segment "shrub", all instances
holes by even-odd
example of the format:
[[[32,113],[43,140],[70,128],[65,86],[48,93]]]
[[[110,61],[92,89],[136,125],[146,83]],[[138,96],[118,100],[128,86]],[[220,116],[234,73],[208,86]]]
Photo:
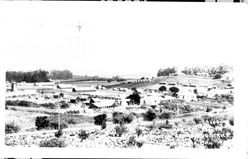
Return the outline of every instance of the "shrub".
[[[121,137],[123,133],[127,132],[126,131],[126,127],[121,125],[118,126],[118,125],[114,128],[116,132],[117,137],[118,136]]]
[[[75,111],[77,110],[72,110],[65,112],[68,114],[80,114],[80,111],[79,110]]]
[[[232,119],[229,119],[229,124],[233,126],[234,126],[234,118],[230,118]]]
[[[37,128],[37,130],[44,129],[42,128],[47,128],[49,125],[49,119],[48,121],[47,116],[40,116],[36,117],[35,125]]]
[[[208,122],[208,119],[209,121],[211,117],[207,115],[203,115],[201,118],[206,122]]]
[[[165,112],[161,113],[158,117],[161,119],[171,119],[172,117],[172,113],[168,112]]]
[[[102,125],[103,121],[104,121],[108,120],[105,118],[107,117],[106,114],[101,114],[94,117],[94,124],[97,125]]]
[[[39,146],[42,147],[66,147],[66,145],[64,141],[60,139],[56,138],[52,138],[54,139],[45,140],[40,142]]]
[[[135,146],[136,145],[136,141],[134,136],[130,136],[128,142],[127,141],[127,146]]]
[[[136,141],[135,137],[134,136],[130,136],[127,143],[126,142],[126,146],[131,147],[136,146],[140,147],[139,148],[143,146],[143,142],[139,141]]]
[[[20,102],[19,100],[18,106],[20,106],[27,107],[32,106],[32,102],[24,101],[26,100],[21,100]]]
[[[134,117],[133,113],[128,114],[124,114],[120,112],[114,112],[112,115],[113,118],[112,119],[114,124],[118,124],[122,125],[124,124],[128,124],[132,122]]]
[[[69,119],[67,123],[70,124],[76,124],[75,120],[73,119]]]
[[[81,142],[89,137],[89,136],[88,132],[87,134],[85,130],[81,130],[79,134],[78,135],[78,136],[81,140]]]
[[[124,122],[127,124],[131,123],[133,121],[134,117],[132,113],[128,114],[129,115],[125,114],[124,113],[123,119],[124,117]]]
[[[5,133],[7,134],[14,133],[18,133],[16,132],[20,131],[20,127],[19,126],[14,124],[14,122],[7,124],[5,124]]]
[[[137,141],[136,144],[139,148],[143,146],[143,142],[141,141]]]
[[[64,134],[63,133],[62,129],[58,130],[55,134],[55,137],[59,138],[60,137]]]
[[[196,118],[193,119],[196,124],[201,124],[202,122],[203,121],[199,118],[194,117]]]
[[[64,103],[64,101],[60,106],[60,108],[65,109],[69,108],[69,104],[68,103]]]
[[[138,126],[135,130],[136,130],[136,133],[138,137],[142,134],[142,128],[141,130]]]
[[[54,103],[48,102],[50,103],[44,103],[39,105],[45,108],[51,109],[55,109],[56,105]]]
[[[159,91],[163,92],[167,90],[168,89],[164,86],[161,86],[159,89]]]
[[[143,115],[144,120],[149,121],[150,121],[154,120],[157,116],[155,112],[152,110],[150,109],[145,113]]]
[[[191,105],[183,105],[185,106],[181,107],[181,111],[183,115],[184,114],[192,112],[194,110],[189,106]]]
[[[19,101],[20,100],[10,101],[12,100],[7,100],[5,103],[5,105],[14,106],[28,107],[32,107],[39,106],[35,103],[23,100]]]
[[[212,108],[208,107],[207,106],[206,112],[211,112],[212,110]]]
[[[168,124],[169,124],[169,121],[167,119],[165,123]]]
[[[19,101],[17,100],[13,101],[11,100],[7,100],[6,102],[5,100],[5,105],[14,106],[18,106],[19,105]]]
[[[124,122],[123,113],[119,112],[113,112],[112,115],[112,120],[114,124],[120,124],[120,125],[124,124]]]
[[[224,141],[230,139],[234,138],[233,137],[233,131],[230,129],[226,128],[222,128],[222,130],[216,130],[212,133],[214,137],[215,136],[219,138]]]
[[[211,135],[209,132],[205,131],[203,133],[204,137],[203,138],[204,143],[204,147],[210,149],[215,149],[215,148],[217,149],[221,147],[223,143],[223,141],[220,136],[222,135],[218,134],[218,132],[214,131]],[[216,135],[217,134],[219,135]]]
[[[217,74],[212,78],[215,79],[221,79],[222,77],[222,75],[221,74]]]
[[[216,118],[212,117],[208,119],[208,122],[210,126],[215,127],[220,125],[220,120]]]

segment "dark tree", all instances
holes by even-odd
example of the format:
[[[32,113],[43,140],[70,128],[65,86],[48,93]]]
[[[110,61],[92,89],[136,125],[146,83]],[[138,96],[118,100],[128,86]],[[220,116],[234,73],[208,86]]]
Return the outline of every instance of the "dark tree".
[[[6,74],[6,81],[13,82],[25,82],[29,83],[42,82],[49,82],[48,76],[48,72],[40,69],[39,70],[27,72],[17,71],[7,71]]]
[[[173,93],[174,98],[175,96],[176,98],[178,91],[179,93],[179,88],[175,87],[172,87],[168,89]]]
[[[168,89],[164,86],[161,86],[159,89],[159,91],[163,92],[167,90]]]
[[[158,78],[160,76],[168,76],[172,74],[176,73],[176,68],[175,67],[169,68],[171,67],[164,69],[160,69],[157,74]]]

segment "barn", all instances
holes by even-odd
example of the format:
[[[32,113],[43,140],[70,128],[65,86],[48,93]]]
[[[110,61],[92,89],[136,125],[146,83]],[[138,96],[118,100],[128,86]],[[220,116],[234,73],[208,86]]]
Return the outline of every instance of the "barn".
[[[98,109],[113,108],[118,106],[118,104],[114,101],[116,100],[94,100],[94,102],[91,102],[89,105],[89,109]]]

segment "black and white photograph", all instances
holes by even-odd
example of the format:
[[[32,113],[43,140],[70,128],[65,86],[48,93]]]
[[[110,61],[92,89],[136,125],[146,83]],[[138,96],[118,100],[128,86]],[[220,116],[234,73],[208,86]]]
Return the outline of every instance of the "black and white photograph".
[[[231,23],[240,23],[242,19],[235,16],[228,19],[229,9],[222,13],[216,8],[214,13],[209,13],[209,7],[200,8],[195,6],[194,13],[189,5],[173,8],[164,6],[144,4],[141,8],[140,4],[115,5],[95,3],[57,5],[54,1],[54,5],[38,4],[9,6],[8,11],[3,9],[0,18],[0,28],[3,42],[2,79],[2,111],[3,146],[6,151],[19,154],[18,158],[40,152],[41,156],[35,155],[35,157],[47,157],[47,153],[67,156],[74,152],[80,151],[88,157],[103,157],[96,152],[113,154],[113,157],[121,157],[118,152],[122,150],[126,157],[133,157],[132,151],[137,153],[134,157],[152,158],[157,157],[178,157],[199,158],[203,151],[215,158],[217,153],[225,152],[227,157],[246,157],[248,148],[245,127],[247,123],[241,119],[245,115],[239,115],[238,91],[237,84],[240,80],[237,71],[242,67],[245,51],[239,48],[235,38],[240,39],[246,32],[232,33]],[[186,7],[185,15],[179,11]],[[216,19],[211,19],[211,15],[217,15]],[[241,26],[241,30],[246,30],[247,26]],[[60,153],[54,153],[58,148]],[[243,39],[241,44],[247,43]],[[188,157],[187,152],[193,154]],[[243,131],[242,136],[239,127]],[[235,153],[240,149],[241,153]],[[13,155],[9,153],[5,157]],[[245,111],[243,106],[241,111]]]

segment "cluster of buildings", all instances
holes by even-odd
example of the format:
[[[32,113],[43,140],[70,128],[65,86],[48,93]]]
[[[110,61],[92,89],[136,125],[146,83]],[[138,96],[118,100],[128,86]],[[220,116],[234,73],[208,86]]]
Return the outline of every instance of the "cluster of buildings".
[[[40,92],[40,93],[49,92],[51,96],[49,98],[55,99],[59,98],[73,104],[80,103],[90,109],[106,109],[118,107],[127,107],[131,103],[131,99],[128,98],[128,95],[132,93],[133,91],[127,88],[113,88],[108,90],[104,87],[100,85],[98,86],[86,85],[88,86],[78,86],[70,84],[57,84],[53,82],[26,83],[12,83],[6,82],[6,88],[7,96],[10,95],[30,94]],[[207,99],[213,99],[218,96],[226,94],[233,95],[233,88],[234,88],[231,84],[227,86],[227,88],[222,89],[218,89],[214,86],[200,86],[189,83],[181,83],[177,82],[161,82],[150,87],[143,89],[137,89],[140,97],[140,105],[150,106],[153,107],[159,105],[170,105],[171,103],[182,102],[198,101],[200,97],[204,97]],[[177,87],[179,90],[177,96],[173,97],[170,88],[172,87]],[[150,81],[150,78],[142,78],[137,82],[145,82]],[[106,92],[110,91],[115,95],[112,96]],[[161,87],[167,88],[163,91],[158,89]],[[101,95],[97,93],[102,91],[104,93]]]

